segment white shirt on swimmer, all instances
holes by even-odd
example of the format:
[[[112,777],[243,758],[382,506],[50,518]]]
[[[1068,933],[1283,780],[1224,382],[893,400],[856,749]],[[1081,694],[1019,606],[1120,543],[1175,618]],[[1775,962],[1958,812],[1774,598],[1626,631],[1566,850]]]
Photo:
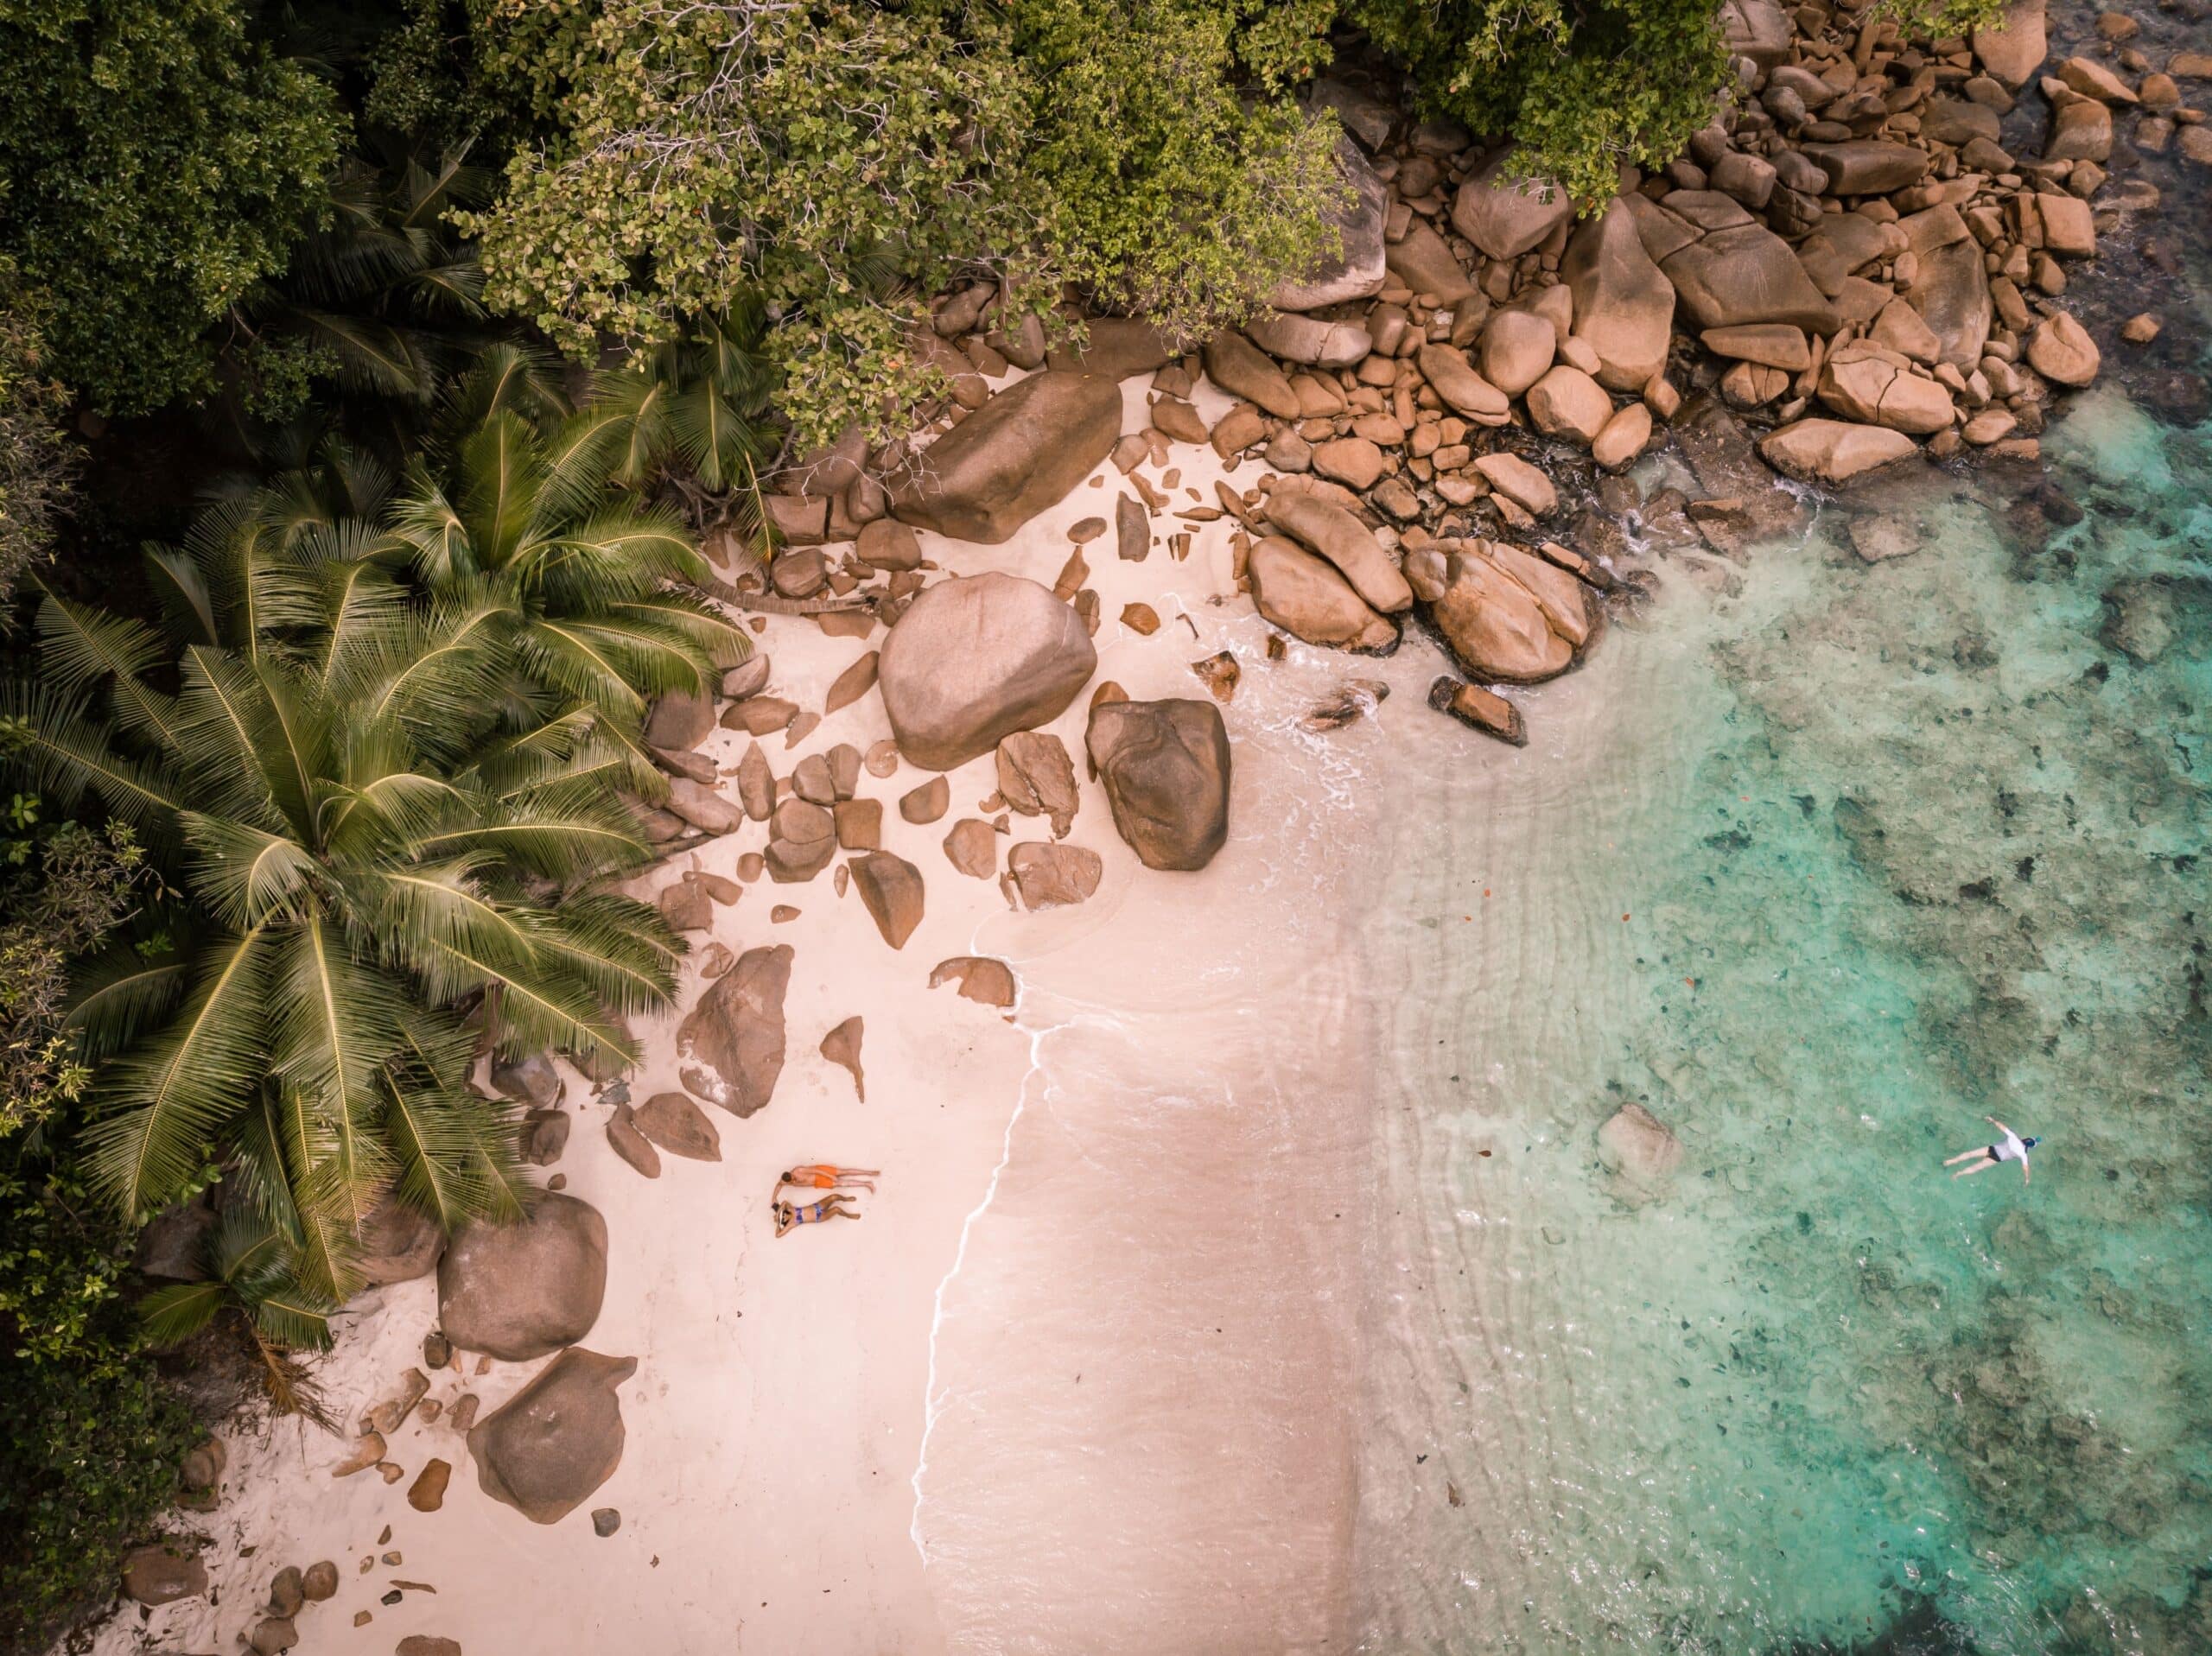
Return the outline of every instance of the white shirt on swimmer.
[[[2027,1146],[2018,1134],[2007,1127],[2000,1142],[1993,1146],[1996,1160],[2001,1163],[2017,1161],[2025,1164],[2027,1161]]]

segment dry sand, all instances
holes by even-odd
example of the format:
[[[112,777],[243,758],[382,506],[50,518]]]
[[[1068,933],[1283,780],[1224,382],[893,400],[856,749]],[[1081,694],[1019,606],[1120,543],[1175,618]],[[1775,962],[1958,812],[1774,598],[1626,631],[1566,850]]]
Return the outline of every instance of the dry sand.
[[[557,1171],[607,1218],[611,1260],[605,1310],[584,1345],[639,1361],[620,1393],[628,1439],[621,1467],[582,1510],[543,1527],[482,1495],[464,1444],[443,1420],[404,1425],[390,1444],[403,1480],[327,1475],[347,1444],[290,1423],[233,1437],[221,1507],[200,1518],[215,1596],[111,1622],[97,1652],[231,1650],[282,1565],[336,1560],[339,1595],[302,1613],[302,1649],[383,1655],[414,1632],[455,1638],[469,1656],[637,1647],[658,1652],[1327,1647],[1339,1622],[1351,1483],[1350,1298],[1357,1239],[1326,1228],[1365,1166],[1354,1089],[1361,1032],[1329,1013],[1351,998],[1325,968],[1327,928],[1350,919],[1361,879],[1326,880],[1328,846],[1359,843],[1363,743],[1475,740],[1418,705],[1438,657],[1417,639],[1387,664],[1302,648],[1266,663],[1264,626],[1233,587],[1228,521],[1187,526],[1171,516],[1222,473],[1211,450],[1176,447],[1182,481],[1147,562],[1117,562],[1111,531],[1085,549],[1103,603],[1099,671],[1139,697],[1204,694],[1188,663],[1227,646],[1245,670],[1229,720],[1236,756],[1231,847],[1198,876],[1146,872],[1115,834],[1103,793],[1087,780],[1071,840],[1103,854],[1105,879],[1089,904],[1038,916],[1009,913],[997,885],[957,873],[938,844],[996,785],[988,756],[953,773],[948,817],[922,828],[899,819],[896,798],[928,777],[908,765],[860,790],[885,801],[884,844],[923,870],[928,912],[902,951],[887,948],[855,895],[761,881],[715,916],[713,936],[735,950],[773,942],[794,947],[785,1067],[771,1105],[747,1121],[715,1111],[722,1161],[664,1160],[652,1183],[613,1157],[589,1085],[565,1070],[575,1130]],[[348,1420],[394,1391],[436,1318],[428,1279],[359,1301],[320,1370],[327,1400]],[[1122,479],[1109,466],[1002,547],[923,538],[926,555],[963,574],[999,568],[1052,582],[1077,519],[1112,514]],[[885,1169],[863,1221],[773,1240],[766,1200],[779,1169],[812,1159]],[[826,638],[810,621],[773,617],[760,643],[773,657],[772,691],[817,711],[835,676],[880,640]],[[1004,957],[1030,982],[1014,1019],[925,985],[937,961],[970,952]],[[1125,1223],[1129,1207],[1195,1158],[1235,1153],[1214,1208],[1165,1224]],[[1301,711],[1346,677],[1392,682],[1382,716],[1322,739],[1296,730]],[[889,734],[873,692],[786,751],[780,735],[762,745],[781,775],[806,753]],[[1116,1348],[1148,1355],[1064,1416],[1045,1398],[1071,1358]],[[688,969],[677,1012],[645,1028],[633,1097],[676,1087],[673,1031],[701,987]],[[488,1413],[539,1365],[436,1374],[432,1398],[474,1393]],[[861,1013],[868,1101],[816,1048],[826,1031]],[[455,1469],[442,1511],[414,1513],[405,1491],[433,1456]],[[754,823],[701,851],[699,866],[725,874],[764,837]],[[1154,605],[1164,625],[1146,639],[1116,619],[1132,599]],[[1080,772],[1084,696],[1056,725]],[[719,730],[704,746],[733,765],[749,738]],[[1126,384],[1127,429],[1143,424],[1144,378]],[[1057,1038],[1066,1044],[1063,1080],[1034,1061]],[[1194,1355],[1185,1332],[1201,1317],[1220,1343]],[[620,1532],[598,1539],[588,1513],[618,1508]],[[1152,1103],[1140,1133],[1094,1135]],[[1164,538],[1188,526],[1195,549],[1173,562]],[[1034,1639],[1007,1638],[1007,1617],[1036,1614]],[[1042,820],[1014,818],[1015,839],[1048,837]],[[931,1418],[938,1463],[918,1478]],[[1303,955],[1274,947],[1294,919]]]

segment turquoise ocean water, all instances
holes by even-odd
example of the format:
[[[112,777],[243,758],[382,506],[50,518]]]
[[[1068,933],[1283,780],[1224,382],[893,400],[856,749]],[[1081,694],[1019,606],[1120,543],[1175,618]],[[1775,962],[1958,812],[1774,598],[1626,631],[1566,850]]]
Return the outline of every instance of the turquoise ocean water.
[[[1870,567],[1852,553],[1839,509],[1742,562],[1667,560],[1662,598],[1608,639],[1597,673],[1611,712],[1521,775],[1429,760],[1404,779],[1389,897],[1363,935],[1391,1065],[1376,1101],[1382,1198],[1369,1249],[1356,1625],[1366,1650],[2183,1652],[2212,1649],[2212,433],[2158,424],[2114,390],[2086,397],[2049,441],[2052,480],[2084,510],[2078,523],[2018,501],[2019,478],[1931,479],[1882,501],[1923,527],[1919,553]],[[1619,1183],[1597,1155],[1596,1128],[1630,1099],[1669,1124],[1686,1153],[1656,1199]],[[2044,1138],[2031,1185],[2009,1168],[1954,1183],[1942,1159],[1993,1136],[1985,1114]]]

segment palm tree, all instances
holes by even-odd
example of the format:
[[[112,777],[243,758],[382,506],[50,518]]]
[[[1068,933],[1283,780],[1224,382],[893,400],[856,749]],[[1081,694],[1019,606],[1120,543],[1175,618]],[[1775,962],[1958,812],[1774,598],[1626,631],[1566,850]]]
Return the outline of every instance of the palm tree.
[[[718,317],[704,319],[685,337],[640,351],[618,367],[601,372],[594,380],[591,405],[613,417],[612,479],[627,487],[643,489],[665,479],[684,492],[688,484],[715,495],[750,488],[759,470],[769,468],[784,435],[772,418],[776,373],[764,351],[766,316],[756,301]]]
[[[301,1282],[296,1251],[289,1237],[264,1215],[243,1204],[229,1209],[202,1244],[201,1278],[155,1288],[139,1302],[139,1314],[149,1342],[158,1348],[175,1348],[213,1326],[226,1316],[251,1343],[270,1399],[279,1412],[304,1414],[334,1431],[337,1424],[323,1409],[308,1375],[293,1352],[327,1349],[330,1343],[328,1319],[336,1304]]]
[[[327,183],[316,221],[299,242],[284,272],[256,283],[230,311],[224,357],[234,378],[229,413],[256,450],[282,445],[287,434],[334,417],[395,454],[403,452],[435,411],[437,390],[499,334],[480,301],[483,278],[474,247],[448,221],[451,211],[486,200],[496,181],[491,170],[471,163],[466,143],[432,155],[390,139],[340,163]],[[303,390],[289,383],[302,367],[335,390],[271,434],[254,430],[255,421],[289,406]]]
[[[526,1202],[506,1107],[474,1094],[467,1077],[481,1043],[514,1056],[556,1045],[587,1059],[626,1063],[631,1047],[619,1016],[667,1004],[679,944],[654,910],[600,887],[646,854],[629,812],[607,783],[631,765],[627,736],[607,740],[596,703],[540,688],[562,676],[539,619],[569,566],[622,568],[623,535],[531,536],[545,514],[518,510],[512,494],[471,500],[465,523],[512,555],[487,573],[461,558],[437,591],[416,593],[380,560],[372,525],[287,523],[263,502],[232,502],[174,565],[188,623],[209,635],[175,660],[174,692],[156,681],[168,656],[151,628],[46,595],[40,606],[41,678],[10,691],[0,711],[24,720],[20,755],[42,790],[67,807],[89,796],[142,834],[183,896],[148,919],[158,931],[97,961],[80,983],[69,1017],[95,1065],[91,1133],[94,1176],[126,1215],[146,1216],[219,1170],[293,1248],[296,1279],[310,1291],[341,1299],[359,1281],[350,1257],[362,1222],[388,1190],[449,1226],[467,1215],[513,1215]],[[516,572],[518,548],[540,549]]]
[[[495,346],[452,390],[436,440],[397,483],[377,462],[343,443],[325,443],[308,464],[253,495],[220,503],[201,517],[181,549],[149,554],[180,644],[227,638],[226,627],[320,625],[312,597],[304,613],[293,594],[302,565],[359,564],[399,580],[416,601],[472,608],[503,643],[503,670],[484,690],[498,715],[485,739],[498,746],[568,742],[600,782],[656,799],[666,790],[639,734],[652,701],[669,692],[709,693],[720,669],[744,658],[750,646],[743,631],[687,588],[709,580],[709,570],[677,513],[609,485],[631,455],[632,416],[604,403],[564,417],[543,359],[514,346]]]

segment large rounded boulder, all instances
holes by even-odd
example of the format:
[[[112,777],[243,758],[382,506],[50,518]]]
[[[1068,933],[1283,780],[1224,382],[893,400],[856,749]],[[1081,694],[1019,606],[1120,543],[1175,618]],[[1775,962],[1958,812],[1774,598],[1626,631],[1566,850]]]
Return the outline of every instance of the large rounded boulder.
[[[1107,793],[1116,828],[1147,867],[1192,872],[1205,867],[1227,839],[1231,754],[1222,715],[1211,701],[1169,699],[1103,703],[1091,710],[1085,739],[1089,754]]]
[[[1122,400],[1117,383],[1102,374],[1048,371],[1028,378],[997,394],[919,454],[889,486],[892,512],[900,521],[962,540],[987,543],[1004,542],[1033,516],[1060,500],[1108,456],[1120,434]]]
[[[626,1438],[617,1388],[636,1371],[636,1358],[613,1358],[573,1347],[562,1354],[503,1406],[470,1429],[467,1439],[484,1492],[539,1524],[555,1523],[588,1499],[618,1469]]]
[[[438,1268],[441,1328],[453,1345],[511,1362],[543,1357],[586,1336],[595,1323],[604,1298],[608,1234],[602,1215],[587,1202],[564,1194],[547,1193],[524,1220],[505,1225],[471,1221],[456,1233]]]
[[[925,769],[947,771],[993,749],[1007,735],[1047,723],[1067,707],[1096,669],[1096,649],[1075,611],[1034,581],[995,572],[935,583],[918,594],[889,632],[880,650],[878,682],[894,737],[905,758]]]

